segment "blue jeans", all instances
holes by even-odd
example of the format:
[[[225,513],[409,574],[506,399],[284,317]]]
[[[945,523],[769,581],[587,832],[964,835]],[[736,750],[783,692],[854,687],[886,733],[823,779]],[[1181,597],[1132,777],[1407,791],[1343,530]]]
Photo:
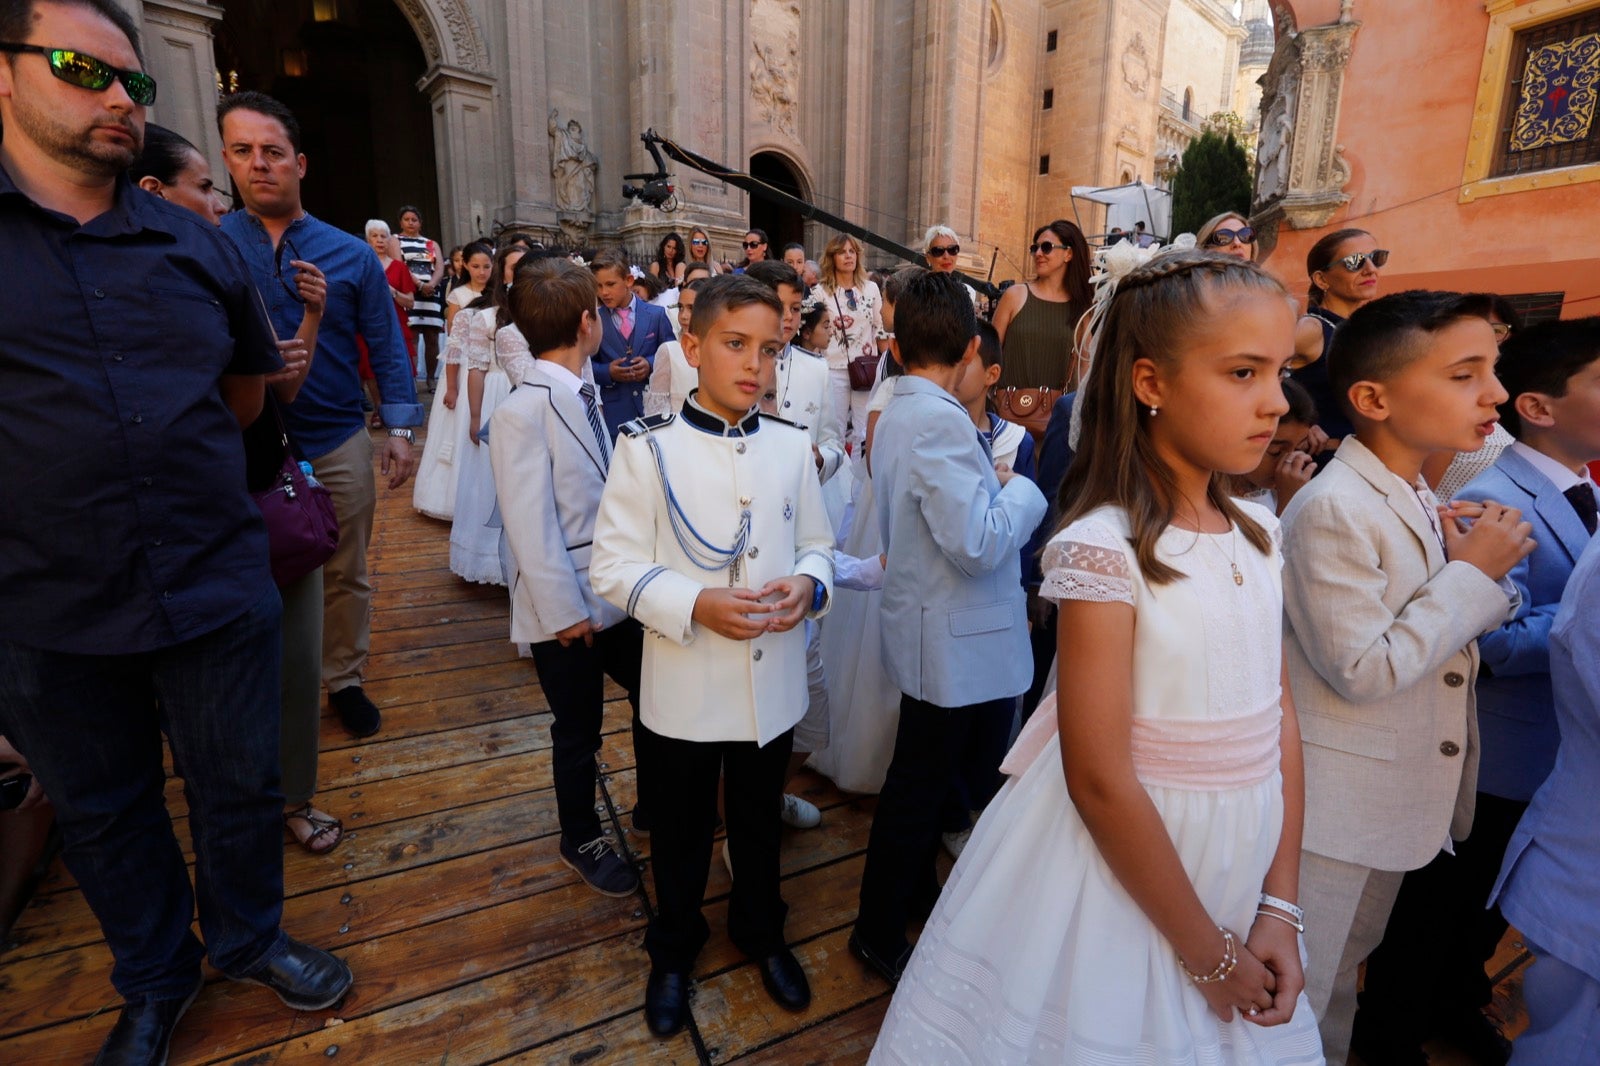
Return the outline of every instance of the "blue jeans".
[[[279,595],[271,586],[252,609],[206,635],[150,653],[102,656],[56,653],[0,641],[0,731],[25,755],[53,804],[65,839],[64,859],[99,921],[115,960],[111,982],[128,1003],[187,995],[198,981],[203,952],[224,973],[238,977],[260,968],[282,950],[282,795],[279,789]],[[164,802],[163,732],[184,780],[195,854],[195,892]],[[190,931],[197,893],[205,950]]]

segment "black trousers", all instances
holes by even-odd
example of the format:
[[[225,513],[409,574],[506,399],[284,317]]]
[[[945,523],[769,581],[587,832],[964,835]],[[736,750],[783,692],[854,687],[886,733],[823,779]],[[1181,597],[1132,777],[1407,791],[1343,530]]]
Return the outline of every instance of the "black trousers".
[[[793,742],[792,729],[762,746],[752,742],[696,742],[661,736],[641,724],[636,733],[641,799],[650,811],[652,862],[657,907],[644,941],[654,969],[689,973],[710,932],[701,910],[711,862],[719,778],[723,783],[724,811],[730,853],[736,872],[730,899],[728,926],[731,941],[746,955],[760,960],[785,948],[783,929],[787,908],[780,894],[779,852],[781,833],[780,804]]]
[[[1456,844],[1454,856],[1441,852],[1430,864],[1406,874],[1380,946],[1369,957],[1355,1025],[1358,1040],[1383,1045],[1417,1046],[1438,1033],[1438,1026],[1491,1002],[1492,988],[1485,970],[1508,926],[1498,908],[1485,909],[1508,844],[1528,803],[1477,793],[1476,814],[1469,838]]]
[[[892,958],[903,949],[912,900],[935,898],[939,889],[935,863],[941,825],[941,806],[956,768],[961,765],[966,753],[985,736],[994,734],[996,717],[1009,724],[1016,699],[1008,698],[957,708],[941,707],[903,694],[894,750],[871,827],[860,897],[857,931],[870,947]]]
[[[555,640],[530,645],[531,658],[553,715],[551,728],[553,780],[563,837],[572,845],[583,845],[603,835],[596,808],[596,755],[601,745],[604,677],[608,675],[626,691],[631,706],[636,754],[639,747],[638,699],[642,650],[642,627],[631,618],[595,634],[592,647],[579,640],[564,647]]]

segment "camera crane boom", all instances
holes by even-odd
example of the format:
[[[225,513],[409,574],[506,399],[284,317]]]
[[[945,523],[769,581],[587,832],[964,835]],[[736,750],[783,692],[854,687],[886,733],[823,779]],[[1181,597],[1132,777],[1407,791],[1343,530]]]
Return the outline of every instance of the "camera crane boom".
[[[640,135],[657,168],[654,173],[625,175],[626,179],[646,182],[642,187],[624,186],[624,195],[669,211],[677,208],[676,190],[670,183],[662,153],[677,162],[798,214],[803,218],[820,223],[897,257],[918,265],[925,263],[921,253],[760,180],[747,173],[731,168],[688,150],[650,129]],[[956,271],[955,275],[978,291],[996,299],[1001,291],[989,281]]]

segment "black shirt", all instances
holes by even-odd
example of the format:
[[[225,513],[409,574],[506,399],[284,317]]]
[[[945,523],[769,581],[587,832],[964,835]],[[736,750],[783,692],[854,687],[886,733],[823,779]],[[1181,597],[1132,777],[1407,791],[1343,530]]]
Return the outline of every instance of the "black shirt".
[[[0,313],[0,639],[39,649],[82,654],[124,654],[164,648],[204,634],[245,613],[271,586],[265,529],[245,487],[241,430],[219,393],[222,374],[261,375],[281,367],[270,325],[237,250],[220,229],[120,179],[112,209],[85,224],[31,202],[0,166],[0,260],[23,279]]]

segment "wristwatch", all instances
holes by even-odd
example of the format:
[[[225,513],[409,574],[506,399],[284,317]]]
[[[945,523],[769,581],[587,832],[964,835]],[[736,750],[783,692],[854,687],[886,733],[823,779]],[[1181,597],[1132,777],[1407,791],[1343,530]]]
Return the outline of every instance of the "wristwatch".
[[[404,438],[408,444],[414,444],[414,433],[412,429],[408,428],[389,428],[388,433],[389,437]]]

